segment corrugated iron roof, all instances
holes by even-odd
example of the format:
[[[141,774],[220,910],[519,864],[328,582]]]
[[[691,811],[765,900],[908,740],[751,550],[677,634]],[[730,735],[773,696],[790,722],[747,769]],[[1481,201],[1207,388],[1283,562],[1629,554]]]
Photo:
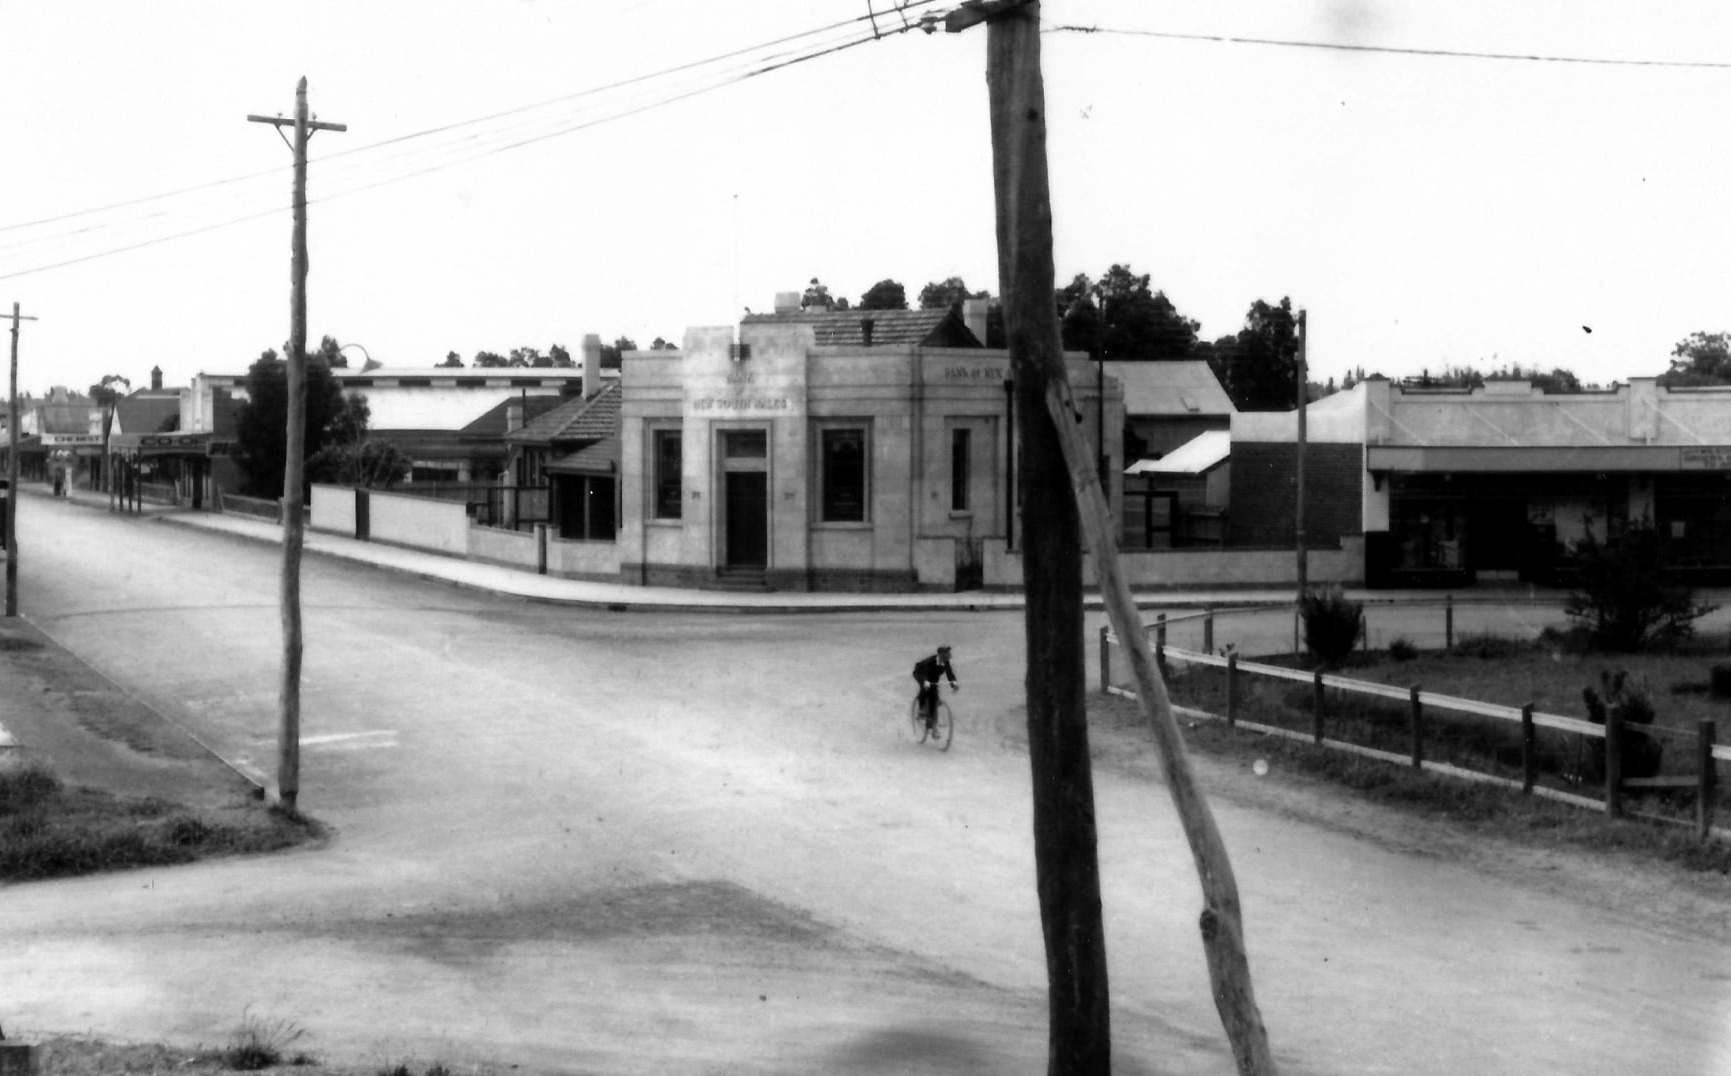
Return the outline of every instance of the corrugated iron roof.
[[[1213,430],[1205,432],[1186,442],[1158,460],[1141,460],[1126,468],[1125,474],[1166,474],[1201,475],[1229,459],[1231,448],[1231,435],[1229,430]]]
[[[1232,415],[1236,409],[1212,369],[1203,361],[1106,361],[1105,374],[1118,380],[1123,387],[1126,413],[1131,416]]]

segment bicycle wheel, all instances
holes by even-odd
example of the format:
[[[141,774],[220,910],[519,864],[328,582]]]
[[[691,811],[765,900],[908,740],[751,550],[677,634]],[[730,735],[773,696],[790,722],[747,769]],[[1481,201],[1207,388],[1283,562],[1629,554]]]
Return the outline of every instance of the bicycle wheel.
[[[937,705],[936,714],[931,733],[933,739],[941,751],[946,751],[950,748],[953,736],[953,719],[951,711],[947,703],[940,701]]]
[[[920,709],[920,701],[917,697],[910,703],[909,718],[909,732],[915,743],[923,743],[929,732]]]

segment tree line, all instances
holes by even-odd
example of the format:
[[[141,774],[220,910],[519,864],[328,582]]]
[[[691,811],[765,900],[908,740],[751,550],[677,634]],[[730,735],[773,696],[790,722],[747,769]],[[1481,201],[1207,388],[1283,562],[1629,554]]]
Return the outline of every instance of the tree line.
[[[1200,338],[1200,322],[1184,316],[1164,292],[1152,288],[1149,274],[1137,274],[1126,264],[1114,264],[1097,279],[1081,272],[1053,294],[1063,347],[1115,361],[1207,361],[1239,410],[1287,410],[1296,404],[1297,350],[1296,319],[1289,296],[1273,303],[1258,299],[1248,308],[1242,330],[1210,341]],[[815,277],[802,296],[802,308],[837,310],[893,310],[909,308],[905,286],[893,279],[882,279],[862,294],[856,305],[835,296]],[[927,283],[917,295],[921,310],[956,308],[966,299],[989,300],[986,347],[1004,347],[1000,306],[987,291],[971,291],[961,277]]]

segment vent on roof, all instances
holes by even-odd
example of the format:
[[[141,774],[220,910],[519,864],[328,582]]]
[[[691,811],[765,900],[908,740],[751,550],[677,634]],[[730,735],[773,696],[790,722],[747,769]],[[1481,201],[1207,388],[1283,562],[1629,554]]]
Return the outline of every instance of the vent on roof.
[[[736,362],[741,362],[750,358],[750,345],[745,343],[735,343],[730,345],[729,354],[731,361]]]
[[[1196,400],[1185,394],[1180,394],[1179,400],[1187,412],[1200,412],[1200,407]]]

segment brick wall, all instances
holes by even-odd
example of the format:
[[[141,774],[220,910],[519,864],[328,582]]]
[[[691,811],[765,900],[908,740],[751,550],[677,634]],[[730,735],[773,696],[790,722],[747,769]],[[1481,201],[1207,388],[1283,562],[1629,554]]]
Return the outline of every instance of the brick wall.
[[[1231,506],[1229,516],[1229,544],[1236,546],[1289,546],[1294,540],[1296,497],[1296,451],[1293,443],[1234,442],[1231,451]],[[1363,447],[1356,444],[1323,443],[1306,445],[1306,542],[1330,545],[1342,537],[1362,533],[1362,495]]]

